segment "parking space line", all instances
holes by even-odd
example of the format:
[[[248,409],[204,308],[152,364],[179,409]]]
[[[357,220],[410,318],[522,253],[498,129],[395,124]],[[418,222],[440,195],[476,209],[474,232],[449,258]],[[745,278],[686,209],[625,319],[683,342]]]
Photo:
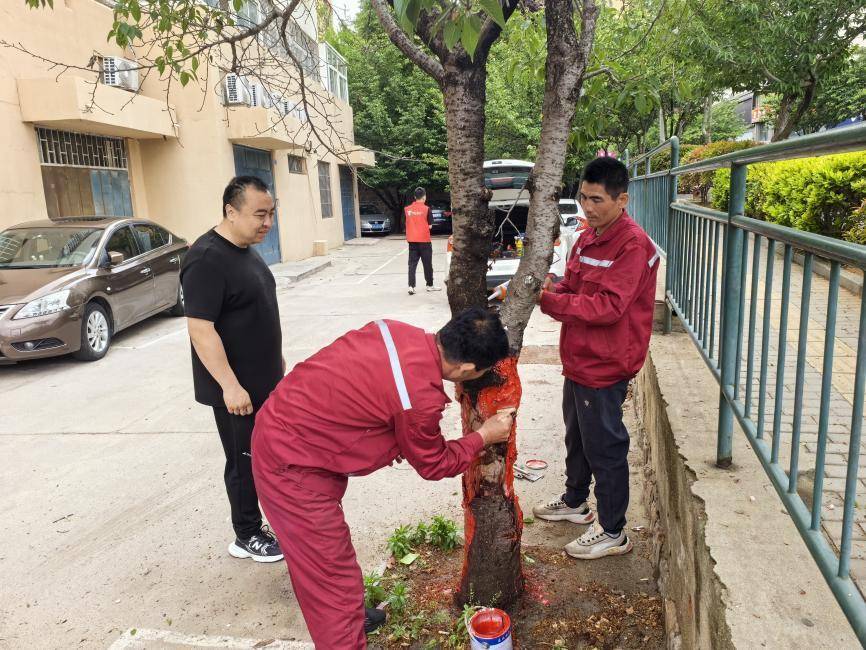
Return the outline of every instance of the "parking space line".
[[[199,648],[219,648],[240,649],[253,648],[273,650],[315,650],[312,642],[291,641],[276,639],[269,640],[223,636],[188,635],[166,630],[142,628],[131,628],[125,631],[107,650],[133,650],[139,648],[146,648],[149,641],[175,645]]]
[[[122,346],[118,345],[113,347],[117,349],[133,350],[144,349],[161,341],[178,335],[179,334],[187,332],[187,328],[185,327],[159,337],[153,340],[140,345],[128,346]]]
[[[378,267],[373,271],[369,273],[360,279],[357,283],[359,285],[384,268],[398,257],[402,255],[408,251],[408,247],[402,250],[395,255],[390,258],[384,263]]]

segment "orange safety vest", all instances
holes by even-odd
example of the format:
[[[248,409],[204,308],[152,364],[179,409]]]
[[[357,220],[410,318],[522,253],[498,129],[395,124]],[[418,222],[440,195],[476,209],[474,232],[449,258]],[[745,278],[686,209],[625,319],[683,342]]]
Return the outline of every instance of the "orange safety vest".
[[[430,231],[430,225],[428,221],[429,208],[424,202],[416,201],[405,208],[406,234],[407,241],[413,243],[431,242]]]

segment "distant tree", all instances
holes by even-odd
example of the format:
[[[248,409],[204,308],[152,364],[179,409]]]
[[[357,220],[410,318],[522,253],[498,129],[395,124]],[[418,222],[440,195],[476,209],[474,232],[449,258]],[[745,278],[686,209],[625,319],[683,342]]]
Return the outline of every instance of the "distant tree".
[[[706,144],[708,135],[710,142],[729,140],[734,140],[746,132],[748,127],[741,117],[736,113],[736,102],[726,100],[713,103],[711,109],[708,123],[703,115],[694,119],[683,131],[681,140],[685,143],[698,144]]]
[[[441,93],[433,80],[410,61],[389,41],[368,1],[364,0],[353,29],[345,28],[329,36],[329,40],[348,62],[349,100],[353,110],[356,141],[358,145],[378,151],[376,167],[359,171],[359,180],[371,189],[400,223],[402,211],[415,187],[422,186],[430,192],[445,191],[448,182],[447,173],[445,119]]]

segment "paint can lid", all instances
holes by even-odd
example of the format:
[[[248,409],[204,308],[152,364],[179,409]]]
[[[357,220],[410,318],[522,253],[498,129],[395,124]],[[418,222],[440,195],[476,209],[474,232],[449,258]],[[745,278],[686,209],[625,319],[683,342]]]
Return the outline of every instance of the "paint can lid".
[[[525,462],[525,466],[530,469],[535,470],[543,470],[547,468],[548,464],[546,461],[538,459],[530,459]]]
[[[506,612],[496,608],[484,608],[475,613],[470,620],[470,630],[472,635],[479,639],[494,639],[499,637],[506,633],[510,630],[510,618]]]

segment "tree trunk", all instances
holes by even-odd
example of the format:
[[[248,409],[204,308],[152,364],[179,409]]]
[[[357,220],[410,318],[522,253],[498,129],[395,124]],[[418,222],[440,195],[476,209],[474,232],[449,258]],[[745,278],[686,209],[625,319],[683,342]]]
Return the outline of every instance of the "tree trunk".
[[[707,96],[704,106],[702,126],[703,140],[706,145],[712,142],[712,98]]]
[[[488,207],[488,194],[484,186],[483,172],[486,86],[486,68],[482,67],[463,69],[446,63],[443,90],[446,120],[453,231],[453,251],[449,273],[447,291],[451,311],[456,314],[469,306],[486,306],[486,273],[494,222],[492,212]]]
[[[584,73],[592,46],[598,9],[592,0],[583,0],[582,29],[579,40],[574,25],[574,7],[571,0],[548,0],[545,5],[548,52],[541,138],[534,168],[529,181],[530,203],[524,252],[518,270],[511,282],[503,313],[503,321],[507,327],[512,357],[498,365],[494,373],[490,373],[483,388],[464,386],[461,392],[465,432],[475,430],[480,423],[499,409],[519,405],[521,391],[516,362],[522,346],[523,333],[536,304],[536,297],[550,266],[554,240],[559,232],[558,202],[565,163],[568,139]],[[522,514],[514,494],[513,481],[513,464],[516,458],[516,433],[514,429],[508,443],[486,451],[464,475],[465,552],[461,587],[456,598],[458,603],[494,604],[508,610],[517,604],[523,588],[520,549],[522,530]]]
[[[478,604],[512,610],[519,604],[524,586],[520,548],[523,523],[523,517],[514,493],[513,467],[517,454],[515,424],[508,442],[487,448],[463,475],[464,532],[465,538],[463,566],[459,589],[455,595],[455,602],[461,607],[466,604]],[[513,357],[502,361],[479,382],[467,382],[458,388],[458,398],[462,406],[464,435],[477,430],[480,425],[500,409],[520,406],[521,386],[517,371],[517,359]]]
[[[805,113],[811,105],[815,95],[817,83],[814,77],[805,83],[803,94],[799,101],[796,109],[792,112],[792,107],[796,99],[795,95],[787,93],[782,97],[778,114],[775,121],[774,128],[773,142],[784,140],[788,138],[797,126]]]
[[[660,106],[658,113],[659,145],[667,140],[667,128],[666,121],[664,113],[664,109]]]

